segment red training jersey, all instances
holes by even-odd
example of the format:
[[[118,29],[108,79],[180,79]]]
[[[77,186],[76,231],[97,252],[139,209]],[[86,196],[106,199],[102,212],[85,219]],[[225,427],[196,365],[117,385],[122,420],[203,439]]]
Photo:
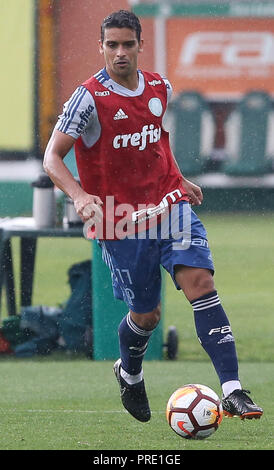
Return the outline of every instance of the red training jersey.
[[[138,96],[122,96],[105,87],[93,76],[82,84],[92,95],[95,102],[101,129],[100,137],[95,144],[88,148],[80,135],[75,144],[75,151],[80,181],[83,188],[87,193],[99,196],[103,200],[104,225],[97,233],[98,238],[104,239],[121,238],[121,233],[135,232],[145,228],[149,219],[157,219],[160,213],[167,207],[182,200],[189,200],[182,182],[182,176],[178,168],[171,150],[169,140],[169,134],[164,130],[162,121],[167,105],[167,93],[166,86],[161,76],[155,73],[142,72],[145,80],[144,92]]]

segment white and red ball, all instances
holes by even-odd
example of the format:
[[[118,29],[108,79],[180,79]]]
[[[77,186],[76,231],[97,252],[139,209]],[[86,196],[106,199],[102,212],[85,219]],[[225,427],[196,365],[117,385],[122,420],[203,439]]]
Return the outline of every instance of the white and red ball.
[[[214,433],[218,428],[222,420],[223,412],[221,401],[216,393],[207,386],[198,384],[188,384],[177,389],[170,397],[167,404],[166,413],[167,420],[170,426],[178,435],[187,439],[203,439],[208,437]]]

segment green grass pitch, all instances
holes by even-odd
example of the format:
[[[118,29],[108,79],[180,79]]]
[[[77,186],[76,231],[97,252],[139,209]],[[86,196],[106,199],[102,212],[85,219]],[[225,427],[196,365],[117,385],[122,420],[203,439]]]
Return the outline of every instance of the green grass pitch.
[[[203,441],[191,441],[180,438],[168,426],[165,416],[165,409],[168,398],[175,389],[184,384],[197,382],[210,386],[220,395],[220,387],[215,373],[209,360],[197,341],[191,308],[181,293],[176,291],[171,281],[167,277],[164,300],[164,315],[165,335],[169,325],[175,325],[179,334],[179,352],[177,360],[145,361],[144,367],[146,382],[153,416],[149,423],[139,423],[123,410],[119,397],[118,386],[113,374],[111,361],[93,361],[81,356],[70,356],[55,353],[47,357],[38,357],[27,359],[0,357],[1,382],[0,407],[1,417],[0,450],[154,450],[274,450],[274,406],[273,401],[274,375],[273,347],[274,327],[273,317],[274,241],[274,220],[272,215],[253,215],[235,214],[230,215],[202,215],[201,219],[206,225],[216,268],[215,281],[219,295],[230,319],[236,340],[240,366],[240,377],[244,387],[251,390],[253,399],[264,408],[264,416],[259,420],[242,421],[237,418],[225,418],[215,434]],[[88,258],[91,252],[89,242],[76,240],[40,239],[37,258],[39,266],[35,280],[33,304],[57,305],[68,297],[67,270],[71,264]],[[17,242],[13,241],[16,256]],[[2,311],[2,318],[5,314],[5,302]]]

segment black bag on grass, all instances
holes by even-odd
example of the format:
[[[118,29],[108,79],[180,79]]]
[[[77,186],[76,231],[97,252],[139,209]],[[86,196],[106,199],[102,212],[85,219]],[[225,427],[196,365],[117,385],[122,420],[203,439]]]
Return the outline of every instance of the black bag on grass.
[[[92,324],[92,307],[91,284],[91,261],[85,261],[74,265],[69,269],[68,273],[71,290],[71,295],[64,308],[63,313],[58,319],[59,334],[64,340],[64,347],[69,350],[75,352],[82,351],[86,352],[87,347],[91,349],[90,340],[91,335],[90,332]]]
[[[18,342],[15,348],[15,354],[19,357],[28,357],[37,354],[48,354],[54,349],[59,348],[67,350],[71,352],[85,352],[87,356],[92,357],[92,322],[91,277],[91,261],[86,261],[72,265],[68,272],[68,278],[71,290],[71,294],[69,298],[62,309],[44,306],[31,306],[23,307],[21,314],[17,316],[21,331],[29,331],[32,337],[28,337],[28,341]]]

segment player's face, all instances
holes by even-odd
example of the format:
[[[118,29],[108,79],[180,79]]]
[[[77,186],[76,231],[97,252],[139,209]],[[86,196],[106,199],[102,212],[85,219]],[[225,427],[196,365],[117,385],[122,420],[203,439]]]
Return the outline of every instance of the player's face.
[[[130,79],[132,77],[136,78],[138,53],[142,51],[143,41],[138,42],[135,31],[128,28],[106,28],[103,42],[100,41],[100,51],[104,56],[106,65],[106,69],[110,77],[118,83],[122,81]]]

